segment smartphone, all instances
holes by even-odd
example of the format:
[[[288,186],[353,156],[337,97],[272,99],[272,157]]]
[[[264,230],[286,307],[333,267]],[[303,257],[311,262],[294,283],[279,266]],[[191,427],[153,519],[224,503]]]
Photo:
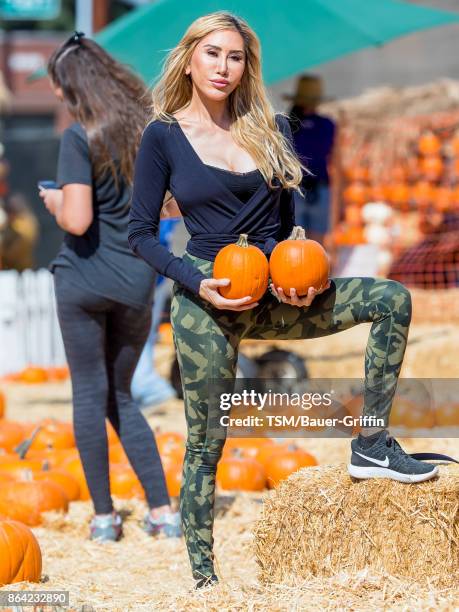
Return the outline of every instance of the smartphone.
[[[49,189],[59,189],[58,185],[55,181],[49,180],[40,180],[38,183],[38,188]]]

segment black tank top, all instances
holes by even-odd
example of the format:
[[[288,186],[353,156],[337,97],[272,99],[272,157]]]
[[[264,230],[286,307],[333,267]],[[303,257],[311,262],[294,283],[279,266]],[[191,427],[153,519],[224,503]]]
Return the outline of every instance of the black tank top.
[[[243,203],[247,203],[253,194],[264,180],[261,172],[257,169],[249,172],[241,173],[220,168],[207,164],[206,165],[209,169],[214,172],[218,179]]]

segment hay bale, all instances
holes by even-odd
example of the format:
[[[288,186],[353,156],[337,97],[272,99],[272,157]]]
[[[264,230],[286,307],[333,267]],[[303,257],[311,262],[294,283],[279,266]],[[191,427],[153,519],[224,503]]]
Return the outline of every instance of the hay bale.
[[[306,468],[294,474],[281,484],[277,490],[266,499],[260,520],[256,523],[254,537],[256,559],[261,569],[259,578],[264,584],[288,581],[293,578],[330,577],[342,571],[353,572],[367,568],[431,585],[452,586],[459,583],[459,469],[455,466],[440,466],[440,478],[413,485],[409,485],[385,479],[355,481],[348,476],[346,466],[341,465]]]

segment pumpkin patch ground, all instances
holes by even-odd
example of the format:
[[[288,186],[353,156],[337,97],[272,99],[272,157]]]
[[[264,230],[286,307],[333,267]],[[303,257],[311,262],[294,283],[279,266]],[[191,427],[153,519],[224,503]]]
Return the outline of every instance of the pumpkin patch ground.
[[[272,489],[241,492],[218,488],[215,527],[216,567],[222,582],[212,588],[194,592],[184,540],[151,539],[140,529],[145,507],[142,498],[123,499],[126,488],[135,485],[131,475],[120,467],[115,468],[119,497],[115,497],[116,506],[125,518],[124,538],[119,542],[101,544],[87,539],[92,507],[89,501],[70,501],[67,514],[60,509],[42,514],[40,524],[30,527],[42,550],[42,583],[16,583],[0,589],[69,590],[71,609],[79,610],[86,604],[98,612],[209,611],[221,612],[253,610],[262,611],[345,609],[360,611],[399,610],[453,610],[459,606],[459,585],[431,580],[427,571],[413,576],[408,571],[398,575],[387,567],[361,563],[361,557],[336,571],[286,575],[287,565],[294,563],[295,557],[283,558],[282,545],[277,551],[275,581],[267,581],[259,560],[266,560],[257,548],[287,536],[298,545],[298,560],[307,559],[310,551],[315,550],[319,567],[327,569],[320,542],[311,531],[306,542],[298,530],[318,501],[307,497],[309,478],[315,475],[311,495],[322,489],[324,505],[339,506],[359,519],[356,493],[350,500],[338,498],[334,487],[349,456],[349,440],[304,438],[293,441],[315,460],[289,480]],[[456,356],[459,336],[457,325],[440,321],[434,324],[425,321],[425,301],[414,302],[414,319],[401,377],[430,377],[459,378],[459,367]],[[369,329],[366,324],[321,340],[293,342],[289,347],[307,360],[308,371],[312,377],[363,377],[363,353]],[[5,418],[28,426],[45,418],[71,421],[70,382],[53,380],[39,385],[11,382],[0,383],[5,399]],[[185,430],[182,400],[171,400],[161,406],[161,413],[148,418],[150,425],[160,429],[159,446],[175,467],[184,455],[181,435]],[[423,438],[398,438],[408,452],[434,451],[458,456],[458,438],[430,438],[427,428]],[[236,453],[233,440],[226,451],[226,459],[260,461],[269,470],[269,443],[260,439],[252,445],[246,441]],[[65,481],[69,495],[76,495],[75,480],[59,476],[67,465],[74,463],[74,476],[78,476],[78,462],[71,449],[59,448],[54,458],[55,482]],[[392,526],[386,537],[390,545],[403,533],[408,550],[417,536],[408,530],[397,530],[397,520],[402,521],[410,509],[404,500],[399,509],[395,503],[390,510]],[[459,527],[454,521],[453,498],[438,505],[456,540],[451,542],[450,554],[457,555]],[[281,515],[283,499],[287,502],[282,535],[275,532],[277,521],[267,521],[260,539],[263,508],[275,508]],[[171,345],[159,345],[156,356],[158,370],[166,377],[174,356]],[[391,498],[392,485],[382,482],[359,485],[363,496],[375,495],[374,487]],[[243,349],[248,356],[258,356],[272,345],[285,350],[285,343],[246,344]],[[38,443],[31,451],[28,461],[40,461],[50,453]],[[112,438],[111,452],[119,467],[123,465],[123,452]],[[455,416],[451,408],[445,407],[440,416],[446,423]],[[334,534],[334,550],[338,552],[345,529]],[[441,550],[440,568],[450,562],[446,545]],[[373,537],[377,530],[366,531],[362,525],[362,538]],[[29,476],[30,484],[41,482],[34,473]],[[434,529],[427,515],[423,529]],[[14,482],[10,473],[0,484]],[[11,426],[11,437],[18,436],[18,429]],[[225,483],[230,479],[228,469],[223,475]],[[424,542],[426,555],[432,544]],[[329,568],[335,570],[336,556]],[[288,481],[288,494],[282,489]],[[363,505],[368,510],[369,497]]]

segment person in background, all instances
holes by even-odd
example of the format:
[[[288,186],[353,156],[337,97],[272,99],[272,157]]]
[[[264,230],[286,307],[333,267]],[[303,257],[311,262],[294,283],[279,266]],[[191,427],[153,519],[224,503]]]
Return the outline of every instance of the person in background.
[[[156,275],[147,264],[133,254],[128,245],[127,234],[135,155],[146,123],[149,105],[145,97],[145,88],[141,80],[80,32],[76,33],[53,53],[48,63],[48,72],[54,93],[64,103],[75,122],[63,132],[60,146],[57,175],[58,189],[41,189],[40,196],[60,227],[66,231],[63,245],[50,267],[54,277],[58,316],[72,380],[75,437],[95,511],[90,528],[90,539],[117,540],[122,534],[122,517],[114,510],[110,490],[106,417],[115,429],[131,464],[143,487],[150,510],[145,516],[144,527],[149,534],[163,533],[169,536],[179,536],[181,532],[178,513],[172,512],[164,474],[154,435],[130,392],[132,377],[150,328],[154,282]]]
[[[298,207],[296,211],[297,219],[305,229],[308,237],[321,243],[330,229],[330,207],[331,203],[330,190],[329,165],[332,157],[336,131],[335,124],[331,119],[317,113],[317,107],[323,99],[323,85],[320,77],[312,75],[303,75],[298,79],[296,92],[294,96],[283,96],[293,102],[289,114],[295,148],[297,155],[304,166],[308,168],[310,173],[304,173],[302,184],[302,189],[305,194],[306,206]]]
[[[1,232],[2,236],[1,243],[1,267],[6,270],[11,269],[21,272],[26,269],[33,269],[35,265],[34,251],[39,235],[39,229],[37,219],[23,195],[15,193],[6,197],[3,209],[6,216],[5,224]]]
[[[144,347],[132,380],[131,389],[133,397],[140,404],[142,412],[146,415],[150,414],[153,407],[170,399],[177,397],[176,391],[168,381],[159,375],[154,366],[154,348],[158,338],[158,331],[165,305],[172,291],[172,281],[159,274],[155,290],[155,297],[152,314],[152,323],[149,335]],[[166,218],[161,220],[159,230],[159,237],[160,243],[168,248],[171,248],[171,238],[179,218]]]

